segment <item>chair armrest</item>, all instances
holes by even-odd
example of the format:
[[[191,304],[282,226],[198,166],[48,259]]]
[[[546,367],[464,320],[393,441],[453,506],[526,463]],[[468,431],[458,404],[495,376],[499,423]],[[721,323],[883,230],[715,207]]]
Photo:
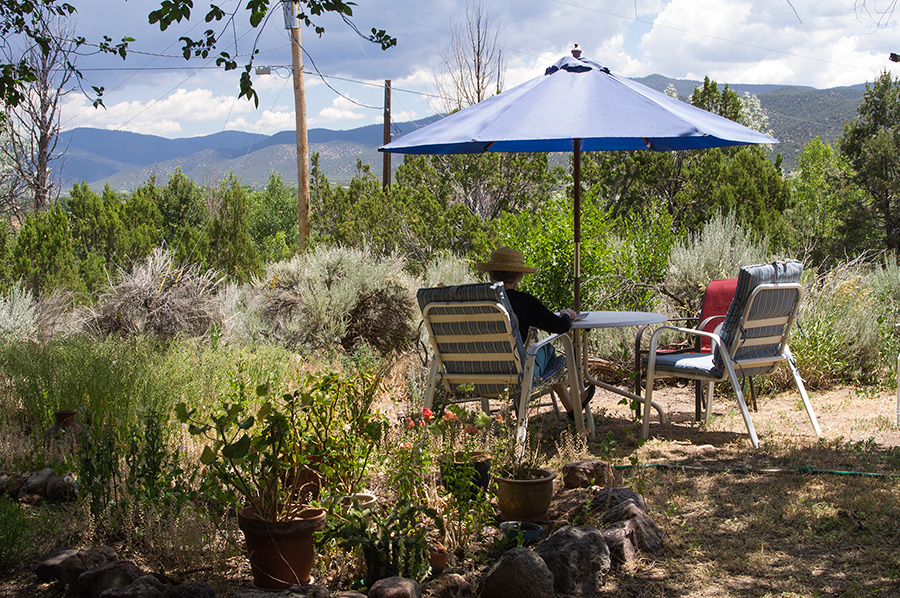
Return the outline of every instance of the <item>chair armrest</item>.
[[[671,330],[691,336],[710,338],[713,352],[718,351],[722,352],[722,341],[718,334],[706,332],[697,329],[693,329],[670,326],[660,326],[652,335],[650,344],[649,355],[648,368],[655,363],[658,346],[658,338],[661,332],[665,330]],[[724,358],[724,354],[721,356]]]
[[[557,334],[552,334],[531,344],[526,351],[526,356],[534,356],[540,348],[560,338],[565,337],[571,344],[571,339],[569,338],[567,333],[559,333]]]
[[[641,386],[641,355],[649,351],[641,349],[642,338],[645,330],[654,324],[646,324],[639,327],[635,337],[634,354],[634,380],[635,394],[639,394]],[[668,320],[668,322],[690,322],[699,320],[699,318],[693,317],[687,317],[683,318],[676,318]]]

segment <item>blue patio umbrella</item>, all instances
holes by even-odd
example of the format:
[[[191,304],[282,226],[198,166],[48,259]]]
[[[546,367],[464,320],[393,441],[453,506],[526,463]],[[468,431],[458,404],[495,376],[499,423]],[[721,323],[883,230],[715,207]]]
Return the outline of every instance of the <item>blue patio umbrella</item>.
[[[663,151],[695,149],[751,144],[773,144],[778,140],[732,121],[685,103],[631,80],[616,75],[594,60],[578,57],[581,51],[575,50],[572,55],[562,58],[540,76],[401,137],[381,147],[379,151],[415,154],[471,154],[485,152],[574,152],[573,169],[574,184],[575,310],[580,309],[580,151],[646,150]]]

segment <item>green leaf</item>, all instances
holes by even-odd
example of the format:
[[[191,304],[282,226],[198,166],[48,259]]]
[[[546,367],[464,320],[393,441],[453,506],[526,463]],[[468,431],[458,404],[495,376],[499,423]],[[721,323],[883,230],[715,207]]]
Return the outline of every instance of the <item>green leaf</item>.
[[[251,441],[248,435],[244,434],[237,442],[226,445],[222,448],[222,456],[228,459],[240,459],[244,457],[248,454],[251,445]]]
[[[256,391],[257,396],[261,397],[270,395],[271,390],[270,383],[265,383],[257,386]]]
[[[180,402],[175,405],[175,413],[177,418],[180,423],[186,423],[189,418],[186,403]]]
[[[200,460],[203,465],[209,465],[216,460],[216,454],[209,446],[205,446],[203,451],[200,457]]]
[[[238,422],[238,428],[243,430],[247,430],[251,428],[256,420],[252,415],[244,420]]]

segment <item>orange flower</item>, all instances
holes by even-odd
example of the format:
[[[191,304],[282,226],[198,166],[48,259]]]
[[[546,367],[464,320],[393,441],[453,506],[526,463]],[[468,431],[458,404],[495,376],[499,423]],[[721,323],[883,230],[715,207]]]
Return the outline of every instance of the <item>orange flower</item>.
[[[412,448],[412,446],[410,442],[405,442],[400,445],[400,448],[408,450]]]
[[[454,413],[450,412],[445,412],[443,416],[444,420],[448,423],[456,421],[460,421],[459,420],[458,416]]]
[[[406,420],[406,424],[409,429],[411,429],[415,428],[415,423],[413,419],[411,417],[407,416]]]
[[[429,409],[424,407],[423,411],[423,415],[426,421],[426,422],[430,422],[433,418],[433,412]]]

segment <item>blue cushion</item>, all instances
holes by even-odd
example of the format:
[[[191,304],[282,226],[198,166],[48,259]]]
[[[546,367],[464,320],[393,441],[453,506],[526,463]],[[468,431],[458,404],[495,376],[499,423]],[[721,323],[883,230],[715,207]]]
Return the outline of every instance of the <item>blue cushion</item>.
[[[694,378],[699,376],[709,378],[718,379],[719,375],[714,371],[713,356],[709,353],[701,353],[692,352],[688,353],[657,353],[655,371],[659,374],[679,375]],[[643,360],[646,364],[648,360],[645,356]]]

